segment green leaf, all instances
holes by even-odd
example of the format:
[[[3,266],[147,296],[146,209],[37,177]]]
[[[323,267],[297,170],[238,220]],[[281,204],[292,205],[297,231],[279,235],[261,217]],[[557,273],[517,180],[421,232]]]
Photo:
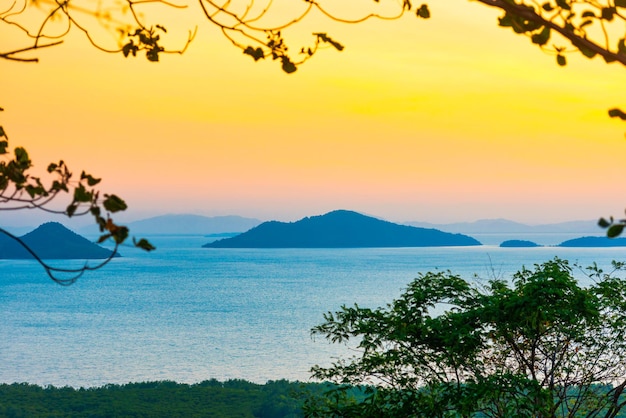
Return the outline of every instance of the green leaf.
[[[157,248],[150,243],[150,242],[143,238],[138,241],[136,241],[134,237],[133,239],[133,243],[135,247],[142,249],[146,251],[152,251],[156,249]]]
[[[4,140],[1,140],[0,143],[0,155],[5,154],[7,154],[8,150],[7,152],[8,145],[8,141]]]
[[[105,199],[103,203],[104,208],[108,211],[112,213],[128,209],[126,203],[119,197],[115,195],[105,195]]]
[[[116,228],[111,233],[111,235],[114,240],[117,244],[120,244],[124,242],[128,237],[128,233],[129,231],[127,227],[121,226]]]
[[[624,224],[613,224],[607,231],[607,237],[612,238],[618,237],[622,233],[625,226]]]
[[[610,222],[604,218],[600,218],[598,221],[598,226],[600,226],[602,228],[608,228],[611,224],[611,222]]]
[[[27,152],[24,148],[20,147],[15,148],[15,153],[16,161],[21,165],[26,165],[30,166],[30,162],[29,157]]]
[[[100,244],[104,242],[109,239],[112,235],[110,234],[103,234],[98,238],[97,243]]]
[[[93,198],[93,193],[86,190],[83,184],[79,184],[74,190],[74,202],[91,202]]]
[[[556,57],[558,65],[561,66],[566,66],[567,62],[565,56],[558,54]]]
[[[3,128],[4,127],[0,126],[0,137],[6,137],[6,133]]]
[[[550,37],[550,28],[546,26],[545,26],[541,32],[537,34],[533,34],[531,37],[532,42],[539,45],[544,45],[549,41]]]
[[[66,212],[68,217],[72,217],[77,209],[78,206],[75,204],[71,204],[66,208]]]
[[[617,108],[613,108],[608,111],[608,113],[610,117],[615,117],[624,120],[626,120],[626,113],[621,110]]]
[[[89,186],[94,186],[100,183],[101,179],[97,179],[92,176],[88,174],[87,174],[83,171],[81,174],[81,180],[85,180],[86,179]]]
[[[431,17],[430,12],[427,5],[426,4],[422,4],[416,13],[418,17],[425,19],[427,19]]]

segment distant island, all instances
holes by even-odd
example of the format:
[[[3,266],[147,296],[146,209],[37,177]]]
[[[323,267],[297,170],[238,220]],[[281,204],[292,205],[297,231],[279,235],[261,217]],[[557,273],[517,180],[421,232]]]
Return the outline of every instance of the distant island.
[[[42,259],[105,259],[111,256],[112,251],[104,248],[71,231],[61,224],[54,222],[50,222],[41,225],[34,230],[20,237],[21,240],[27,245]],[[4,234],[0,233],[0,259],[32,259],[33,257],[25,248],[12,238]],[[120,254],[115,254],[116,258]]]
[[[295,222],[289,223],[275,221],[265,222],[237,236],[220,240],[203,245],[204,248],[355,248],[378,247],[422,247],[445,246],[474,246],[482,244],[475,239],[465,235],[448,233],[433,229],[422,228],[396,224],[360,214],[356,212],[344,210],[337,210],[324,215],[307,217]]]
[[[534,242],[526,240],[508,240],[501,243],[499,247],[506,248],[526,248],[539,247],[540,245]]]
[[[568,240],[563,242],[558,245],[560,247],[626,247],[626,238],[612,238],[593,236],[584,237]]]
[[[434,228],[448,232],[471,234],[502,233],[530,233],[534,234],[551,233],[600,233],[601,231],[595,220],[579,221],[571,221],[551,224],[529,225],[505,219],[482,219],[474,222],[464,222],[444,224],[438,224],[413,221],[404,223],[408,225],[429,228]]]

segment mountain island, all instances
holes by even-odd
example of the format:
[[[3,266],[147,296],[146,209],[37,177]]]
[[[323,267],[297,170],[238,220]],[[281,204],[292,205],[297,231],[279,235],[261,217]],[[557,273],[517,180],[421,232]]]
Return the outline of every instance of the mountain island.
[[[54,222],[50,222],[41,225],[34,230],[20,237],[21,240],[27,245],[42,259],[105,259],[111,256],[111,251],[93,243],[87,239],[71,231],[59,223]],[[0,259],[32,259],[33,257],[25,248],[12,238],[0,233]]]
[[[354,248],[377,247],[423,247],[446,246],[471,246],[482,245],[479,241],[466,235],[449,233],[434,229],[416,227],[397,224],[345,210],[337,210],[323,215],[307,217],[295,222],[288,223],[275,221],[265,222],[241,234],[231,238],[223,239],[203,245],[204,248]]]

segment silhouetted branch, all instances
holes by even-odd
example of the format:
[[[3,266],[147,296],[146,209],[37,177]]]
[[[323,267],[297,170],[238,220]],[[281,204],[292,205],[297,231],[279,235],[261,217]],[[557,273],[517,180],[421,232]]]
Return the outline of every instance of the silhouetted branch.
[[[116,255],[119,244],[116,243],[114,248],[111,252],[110,256],[99,263],[95,265],[91,266],[86,263],[82,267],[70,269],[71,268],[61,268],[52,266],[39,257],[37,253],[30,248],[22,239],[12,234],[3,228],[0,227],[0,233],[4,234],[15,241],[25,249],[44,269],[51,280],[63,286],[68,286],[76,282],[85,272],[100,269],[110,262]],[[70,274],[71,276],[67,278],[62,278],[56,274]]]

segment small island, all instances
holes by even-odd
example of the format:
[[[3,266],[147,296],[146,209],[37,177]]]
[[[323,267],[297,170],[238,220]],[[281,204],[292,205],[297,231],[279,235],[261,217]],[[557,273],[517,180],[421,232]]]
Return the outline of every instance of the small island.
[[[61,224],[56,222],[50,222],[41,225],[34,230],[20,237],[25,244],[42,259],[104,259],[108,258],[112,255],[112,251],[104,248],[73,232]],[[34,257],[18,242],[9,236],[0,233],[0,259],[33,259]],[[114,256],[119,257],[118,252]]]
[[[526,240],[509,240],[502,242],[500,245],[501,248],[527,248],[540,247],[540,245],[534,242]]]
[[[337,210],[324,215],[307,217],[295,222],[289,223],[274,221],[266,222],[243,233],[234,237],[223,239],[203,245],[204,248],[361,248],[384,247],[425,247],[448,246],[473,246],[482,245],[479,241],[466,235],[449,233],[434,229],[422,228],[397,224],[360,214],[356,212],[344,210]]]

